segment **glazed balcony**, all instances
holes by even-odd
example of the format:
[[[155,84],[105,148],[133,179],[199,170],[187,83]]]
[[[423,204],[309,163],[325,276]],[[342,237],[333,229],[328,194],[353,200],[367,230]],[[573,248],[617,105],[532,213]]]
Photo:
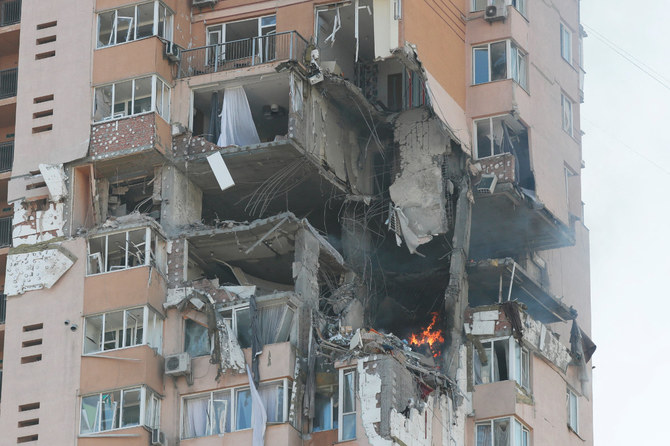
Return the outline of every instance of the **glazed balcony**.
[[[18,68],[10,68],[12,69],[0,70],[0,99],[4,99],[16,96],[17,92]]]
[[[14,141],[9,141],[0,143],[0,173],[7,172],[11,171],[12,169],[14,154]]]
[[[6,302],[7,298],[6,294],[0,294],[0,324],[4,324],[6,321]]]
[[[9,216],[0,218],[0,248],[12,247],[12,223],[13,217]]]
[[[0,27],[3,27],[19,23],[21,19],[21,0],[16,0],[12,1],[4,1],[0,2]]]
[[[178,77],[182,78],[215,73],[260,65],[288,61],[302,62],[308,43],[301,35],[294,31],[288,31],[275,34],[232,41],[182,51],[178,71]]]

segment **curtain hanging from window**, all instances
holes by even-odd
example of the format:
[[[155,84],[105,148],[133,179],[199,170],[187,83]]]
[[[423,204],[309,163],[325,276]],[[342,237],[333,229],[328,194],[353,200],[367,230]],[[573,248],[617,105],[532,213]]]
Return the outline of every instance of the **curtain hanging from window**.
[[[221,147],[225,147],[231,145],[246,146],[260,143],[260,141],[253,119],[245,91],[243,87],[225,88],[221,116],[221,133],[219,137],[217,145]]]

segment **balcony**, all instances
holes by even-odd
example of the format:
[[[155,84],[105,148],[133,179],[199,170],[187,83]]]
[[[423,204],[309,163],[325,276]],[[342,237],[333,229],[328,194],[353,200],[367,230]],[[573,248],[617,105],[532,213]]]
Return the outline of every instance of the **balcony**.
[[[12,171],[14,152],[14,141],[9,141],[0,143],[0,173]]]
[[[17,92],[18,69],[13,67],[12,69],[0,70],[0,99],[4,99],[16,96]]]
[[[0,2],[0,27],[3,27],[15,24],[20,22],[21,18],[21,0],[15,0],[13,1],[4,1]]]
[[[7,296],[4,294],[0,294],[0,324],[4,324],[6,321],[6,304]]]
[[[178,71],[178,78],[215,73],[282,61],[293,61],[302,62],[308,43],[301,35],[294,31],[280,33],[226,42],[182,51]]]

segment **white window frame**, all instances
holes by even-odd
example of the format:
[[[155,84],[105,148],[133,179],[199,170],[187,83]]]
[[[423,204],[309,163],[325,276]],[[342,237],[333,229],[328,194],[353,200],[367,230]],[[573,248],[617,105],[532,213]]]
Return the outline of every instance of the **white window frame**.
[[[573,31],[561,21],[560,26],[560,49],[562,58],[571,65],[573,64],[572,59],[572,37]]]
[[[87,242],[87,254],[88,258],[87,267],[87,276],[116,272],[136,268],[148,266],[153,263],[160,270],[164,272],[164,266],[160,260],[164,255],[160,252],[164,247],[165,241],[161,235],[160,235],[149,226],[146,227],[132,228],[122,231],[113,232],[102,235],[90,237]],[[125,233],[126,244],[124,265],[108,268],[109,258],[109,237]],[[133,266],[129,266],[129,255],[130,233],[140,230],[145,230],[144,247],[144,260],[142,264]],[[91,240],[104,239],[104,251],[102,254],[98,252],[91,252]],[[92,272],[93,265],[97,265],[100,272]],[[154,247],[152,250],[152,243]]]
[[[355,432],[356,434],[357,422],[356,418],[357,408],[356,387],[357,376],[355,368],[339,369],[339,378],[338,399],[339,403],[338,418],[338,441],[340,442],[352,440],[356,438]],[[346,375],[352,375],[353,408],[353,412],[344,412],[344,380]],[[344,438],[343,425],[344,415],[354,415],[354,438]]]
[[[495,444],[495,438],[494,427],[496,421],[505,420],[509,420],[509,430],[510,428],[509,442],[506,446],[530,446],[530,430],[525,424],[520,422],[516,417],[500,417],[474,423],[475,425],[475,434],[474,436],[475,444],[480,444],[477,437],[478,433],[478,426],[489,426],[491,434],[490,436],[491,440],[490,444],[485,446],[499,446]]]
[[[339,414],[335,416],[335,411],[336,407],[340,408],[339,407],[339,388],[338,384],[331,384],[318,387],[316,391],[317,394],[325,389],[331,392],[330,401],[330,409],[331,413],[330,420],[330,428],[316,431],[314,429],[314,422],[316,418],[312,419],[310,425],[310,432],[323,432],[335,429],[335,424],[337,423],[339,427]],[[316,408],[316,401],[315,406]]]
[[[153,73],[153,75],[124,80],[106,84],[99,85],[94,88],[93,101],[92,119],[94,123],[104,122],[149,113],[155,113],[162,117],[166,122],[170,122],[170,111],[171,89],[168,83],[159,76]],[[150,110],[137,113],[133,113],[135,106],[135,86],[136,82],[147,78],[151,78]],[[112,89],[110,116],[106,116],[96,121],[95,115],[96,111],[97,90],[112,86]],[[121,113],[115,113],[114,109],[116,104],[116,86],[129,81],[133,82],[131,83],[132,92],[130,106],[130,110],[126,110]],[[159,111],[156,106],[156,100],[157,96],[156,91],[160,85],[162,93],[162,109]]]
[[[478,8],[476,4],[477,4],[477,0],[471,0],[470,8],[470,12],[473,12],[484,11],[489,4],[490,6],[491,1],[489,0],[485,0],[486,6],[484,6],[484,8]]]
[[[114,389],[96,393],[82,395],[80,399],[79,410],[80,410],[79,433],[81,437],[95,436],[100,433],[132,428],[139,426],[146,426],[150,428],[159,428],[160,425],[154,427],[148,424],[146,402],[149,395],[150,404],[158,404],[150,409],[152,414],[160,413],[160,406],[161,400],[157,393],[145,386],[135,386],[126,388]],[[118,427],[113,427],[110,429],[100,430],[102,417],[97,416],[102,406],[102,397],[115,392],[119,392],[120,398],[118,409],[119,414]],[[139,423],[127,426],[122,426],[123,419],[124,399],[125,393],[140,390],[140,414]],[[87,398],[98,395],[98,401],[95,419],[97,425],[92,432],[82,433],[83,411],[83,400]],[[113,415],[113,420],[116,419],[116,408]],[[117,424],[114,420],[111,425]]]
[[[472,47],[472,85],[480,85],[507,79],[512,79],[523,88],[528,90],[528,53],[511,39],[501,40],[474,45]],[[500,79],[492,80],[492,71],[491,46],[505,41],[506,75],[505,79]],[[488,72],[487,81],[476,83],[476,63],[477,59],[476,54],[479,51],[485,51],[487,55],[487,60]],[[523,79],[519,78],[522,72],[524,73]]]
[[[567,96],[563,93],[561,93],[562,129],[572,137],[574,134],[574,102]]]
[[[156,36],[172,42],[174,23],[174,12],[169,7],[159,0],[153,0],[151,1],[138,3],[110,9],[98,11],[96,15],[96,49],[106,48]],[[152,35],[143,37],[137,38],[138,14],[138,7],[153,3],[153,14],[153,20]],[[128,32],[126,42],[116,43],[117,37],[117,24],[119,19],[126,18],[118,16],[119,10],[130,8],[128,7],[134,7],[133,17],[127,17],[130,21],[130,26]],[[111,33],[107,44],[100,44],[101,15],[105,14],[113,12],[113,20]],[[163,35],[158,35],[158,27],[159,15],[161,11],[165,14],[166,20]]]
[[[512,0],[511,3],[514,8],[522,15],[527,18],[527,4],[526,0]]]
[[[495,379],[494,363],[497,363],[493,359],[495,352],[494,343],[504,341],[508,343],[507,356],[507,371],[508,375],[507,380],[515,381],[519,386],[529,391],[531,390],[530,386],[531,380],[531,355],[529,350],[525,347],[519,344],[512,336],[508,337],[500,337],[483,340],[480,341],[484,350],[488,347],[484,344],[489,344],[491,351],[491,358],[486,365],[481,366],[489,368],[490,383],[499,382],[504,381]],[[477,349],[473,349],[473,367],[479,353]],[[524,383],[524,368],[527,367],[527,371],[526,376],[528,381]],[[480,385],[474,383],[475,377],[474,369],[473,371],[473,385]],[[524,362],[524,352],[527,356]]]
[[[296,328],[297,320],[297,310],[290,300],[286,299],[278,299],[269,301],[260,302],[256,305],[259,310],[275,306],[279,306],[288,307],[282,316],[281,321],[278,326],[282,328],[277,333],[274,339],[270,344],[278,343],[278,338],[287,322],[287,317],[289,317],[289,311],[291,311],[291,324],[289,328],[289,337],[287,341],[280,341],[283,342],[289,342],[291,339]],[[222,313],[226,319],[231,320],[231,327],[237,338],[238,336],[238,313],[249,309],[249,303],[239,305],[225,308],[223,308]]]
[[[577,434],[579,434],[579,397],[577,393],[573,391],[570,388],[566,388],[566,401],[567,423],[568,428],[575,432]],[[574,414],[573,411],[573,401],[574,403]]]
[[[83,356],[90,356],[102,353],[145,345],[156,349],[159,354],[162,354],[163,318],[158,312],[148,305],[114,310],[95,314],[87,315],[84,320],[83,341]],[[98,317],[102,317],[101,334],[101,339],[98,343],[101,349],[85,353],[87,337],[87,325],[89,320]],[[140,343],[130,343],[131,345],[126,345],[128,330],[130,328],[133,339],[136,339],[136,328],[127,327],[128,312],[139,309],[143,309],[142,332],[142,339]],[[112,331],[106,331],[106,319],[109,314],[122,312],[123,326]],[[105,341],[105,334],[116,332],[115,348],[105,349],[105,344],[112,341]],[[154,339],[150,339],[150,334],[154,334]],[[92,342],[97,342],[93,339],[88,339]]]
[[[501,155],[506,152],[495,153],[493,138],[491,136],[490,149],[490,155],[484,156],[480,156],[479,152],[477,122],[488,121],[490,131],[493,132],[493,121],[502,118],[503,120],[510,115],[508,114],[504,114],[502,115],[497,115],[473,120],[473,143],[474,149],[475,159],[484,159],[493,157]],[[527,132],[528,130],[526,126],[522,121],[518,120],[521,125],[523,125]]]
[[[185,405],[185,401],[191,399],[199,399],[207,395],[209,399],[208,408],[212,407],[214,401],[222,401],[214,399],[214,394],[225,392],[229,394],[230,398],[230,407],[227,407],[226,417],[230,413],[230,432],[238,432],[253,429],[253,426],[242,429],[236,429],[237,423],[237,399],[238,393],[249,390],[250,386],[239,386],[237,387],[231,387],[182,396],[181,400],[180,415],[180,439],[183,440],[201,438],[219,434],[209,433],[203,436],[189,437],[185,437],[184,427]],[[283,390],[282,397],[282,421],[270,423],[268,424],[282,424],[287,422],[288,418],[288,396],[292,388],[292,384],[287,377],[280,380],[273,380],[259,383],[259,387],[280,385]],[[210,433],[213,420],[211,417],[213,411],[208,415],[207,425],[207,429]]]

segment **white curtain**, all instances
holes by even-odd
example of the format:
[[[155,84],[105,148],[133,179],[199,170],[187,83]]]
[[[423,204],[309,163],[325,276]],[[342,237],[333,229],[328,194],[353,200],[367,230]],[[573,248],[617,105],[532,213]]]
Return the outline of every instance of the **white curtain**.
[[[253,119],[245,91],[243,87],[225,88],[221,116],[221,132],[218,140],[217,145],[221,147],[225,147],[231,145],[246,146],[260,143],[260,141]]]
[[[266,411],[262,400],[254,384],[249,366],[247,364],[247,372],[252,399],[252,411],[251,424],[253,429],[252,446],[264,446],[265,433],[267,418]]]
[[[260,338],[262,345],[272,344],[276,342],[277,335],[280,329],[280,324],[286,310],[286,305],[275,305],[273,306],[259,308],[258,313],[259,318]]]
[[[258,391],[261,399],[266,409],[267,417],[267,422],[283,422],[283,413],[279,414],[279,409],[282,407],[278,400],[279,396],[279,389],[278,385],[274,384],[269,386],[260,386]]]
[[[184,405],[186,413],[185,419],[184,434],[184,438],[190,438],[199,437],[207,435],[208,416],[209,396],[208,397],[193,399],[188,399],[184,401]]]

